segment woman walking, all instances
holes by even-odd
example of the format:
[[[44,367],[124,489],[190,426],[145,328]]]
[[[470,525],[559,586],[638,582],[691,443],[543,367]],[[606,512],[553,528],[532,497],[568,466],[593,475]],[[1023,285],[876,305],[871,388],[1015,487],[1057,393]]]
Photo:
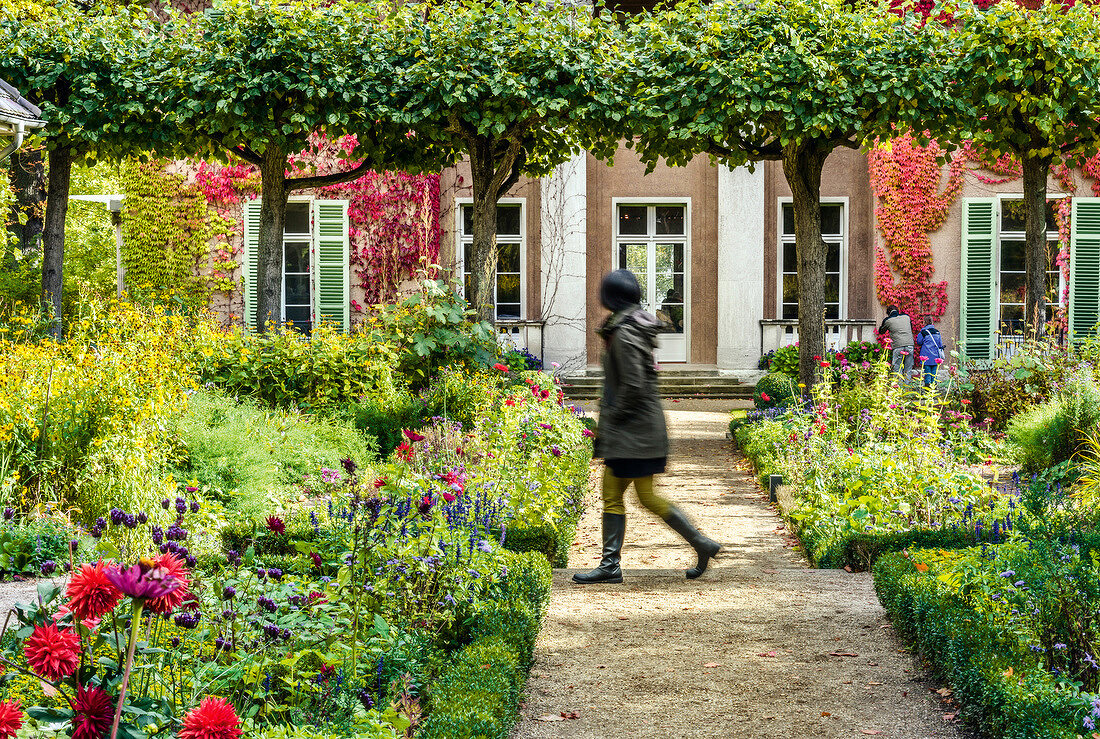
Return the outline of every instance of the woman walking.
[[[686,572],[688,578],[697,578],[705,572],[709,559],[717,555],[721,547],[694,527],[677,507],[654,492],[654,475],[665,471],[669,445],[664,413],[657,389],[657,376],[654,355],[660,322],[640,307],[641,291],[636,277],[629,270],[619,269],[605,276],[600,287],[600,303],[612,313],[599,331],[606,347],[603,355],[604,387],[596,438],[596,455],[606,460],[602,488],[603,510],[603,554],[599,566],[590,572],[573,574],[576,583],[621,583],[620,555],[625,533],[624,493],[632,483],[640,501],[649,510],[657,515],[692,546],[698,557],[697,565]]]

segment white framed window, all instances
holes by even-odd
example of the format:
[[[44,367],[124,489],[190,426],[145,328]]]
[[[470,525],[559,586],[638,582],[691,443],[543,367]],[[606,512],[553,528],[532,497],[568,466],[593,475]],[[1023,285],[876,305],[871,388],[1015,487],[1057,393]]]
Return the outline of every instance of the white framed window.
[[[497,231],[496,238],[498,255],[492,295],[497,321],[522,320],[525,314],[526,292],[525,276],[526,258],[526,206],[524,198],[504,198],[499,201],[497,207]],[[460,285],[463,296],[469,295],[471,272],[464,256],[473,239],[473,208],[471,200],[459,200],[457,211],[457,243],[456,254],[459,270],[463,277]]]
[[[999,215],[996,264],[998,305],[997,322],[1003,335],[1019,335],[1024,333],[1027,323],[1024,313],[1026,294],[1026,259],[1025,208],[1024,201],[1020,195],[1008,195],[999,197]],[[1058,199],[1062,196],[1048,196],[1045,212],[1048,267],[1046,298],[1046,321],[1052,320],[1055,310],[1064,305],[1065,278],[1056,262],[1059,251],[1059,235],[1055,215]]]
[[[642,307],[651,312],[664,314],[662,318],[672,327],[669,333],[684,334],[687,321],[685,308],[689,303],[687,278],[689,219],[687,202],[670,201],[650,202],[643,200],[615,200],[615,254],[614,269],[629,269],[637,277],[642,290]]]
[[[848,247],[848,198],[821,198],[821,223],[822,237],[827,246],[824,310],[826,320],[846,319],[846,306]],[[777,319],[797,319],[799,310],[794,211],[792,198],[780,198],[778,210],[777,289]]]
[[[291,323],[295,329],[307,334],[312,331],[311,248],[313,237],[310,200],[290,200],[286,207],[283,244],[282,321]]]

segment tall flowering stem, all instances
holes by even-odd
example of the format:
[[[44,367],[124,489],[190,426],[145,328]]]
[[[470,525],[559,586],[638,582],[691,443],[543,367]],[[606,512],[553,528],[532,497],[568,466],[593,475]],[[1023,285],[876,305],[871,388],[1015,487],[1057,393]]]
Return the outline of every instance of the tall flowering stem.
[[[124,671],[117,705],[112,724],[111,739],[117,739],[123,706],[125,702],[136,648],[138,628],[142,611],[146,602],[141,599],[134,599],[130,632]]]

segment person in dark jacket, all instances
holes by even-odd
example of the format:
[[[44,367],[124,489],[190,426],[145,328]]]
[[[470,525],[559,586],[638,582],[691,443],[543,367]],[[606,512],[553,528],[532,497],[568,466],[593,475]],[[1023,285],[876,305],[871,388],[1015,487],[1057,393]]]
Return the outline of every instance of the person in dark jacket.
[[[573,581],[580,583],[621,583],[620,555],[625,533],[624,493],[632,483],[642,505],[661,518],[693,547],[698,557],[696,566],[686,572],[688,578],[697,578],[706,570],[709,559],[717,555],[721,546],[697,530],[676,506],[654,492],[654,475],[665,471],[669,445],[666,423],[657,387],[657,375],[654,354],[661,322],[640,307],[641,291],[637,279],[630,271],[619,269],[604,277],[600,291],[601,304],[613,313],[598,331],[606,344],[603,359],[605,378],[596,437],[596,455],[605,460],[602,488],[603,508],[603,554],[599,566],[589,572],[574,574]]]
[[[900,374],[906,382],[910,381],[914,362],[914,339],[912,321],[908,315],[899,311],[896,306],[890,305],[887,309],[887,315],[880,326],[879,333],[889,332],[892,350],[892,366],[894,371]]]

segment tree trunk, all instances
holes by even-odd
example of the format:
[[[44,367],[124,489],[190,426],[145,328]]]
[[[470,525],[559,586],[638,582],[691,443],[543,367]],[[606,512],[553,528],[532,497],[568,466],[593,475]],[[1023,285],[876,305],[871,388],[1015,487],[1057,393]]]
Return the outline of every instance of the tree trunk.
[[[269,323],[278,324],[282,323],[283,291],[283,242],[285,215],[288,198],[286,178],[286,153],[276,146],[270,143],[264,151],[261,169],[261,203],[257,268],[257,289],[255,325],[258,331],[266,331]]]
[[[7,230],[16,247],[25,255],[33,253],[41,248],[41,239],[43,231],[46,196],[46,176],[43,148],[24,149],[14,152],[10,157],[10,184],[15,194],[16,199],[10,209]]]
[[[58,339],[61,334],[62,300],[65,224],[71,180],[72,158],[71,149],[60,148],[49,152],[49,163],[47,193],[43,238],[43,281],[42,304],[45,311],[52,312],[53,320],[51,332]]]
[[[494,279],[498,257],[496,236],[497,226],[497,206],[500,184],[497,180],[497,171],[492,154],[492,143],[485,139],[480,139],[469,150],[472,176],[473,239],[464,256],[464,269],[469,269],[471,275],[466,299],[482,320],[495,324],[495,310]]]
[[[822,167],[832,148],[823,149],[820,142],[810,141],[786,146],[783,155],[784,174],[792,192],[795,226],[798,287],[799,380],[808,389],[814,384],[819,372],[819,360],[825,355],[824,321],[825,283],[827,248],[821,234],[820,186]]]
[[[1028,335],[1034,338],[1041,336],[1045,328],[1048,260],[1047,247],[1046,205],[1047,185],[1050,163],[1049,158],[1023,157],[1022,164],[1025,216],[1025,231],[1026,249],[1025,253],[1026,291],[1024,317]]]

